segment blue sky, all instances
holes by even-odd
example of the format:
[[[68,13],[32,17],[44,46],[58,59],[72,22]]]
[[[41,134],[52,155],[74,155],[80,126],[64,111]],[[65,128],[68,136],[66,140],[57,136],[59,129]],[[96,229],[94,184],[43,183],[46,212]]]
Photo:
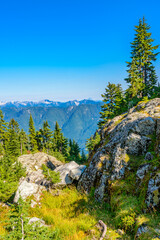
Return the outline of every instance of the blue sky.
[[[160,0],[137,0],[133,1],[123,0],[108,1],[70,0],[64,1],[45,0],[10,1],[6,0],[0,2],[0,101],[13,100],[34,100],[47,99],[63,101],[88,98],[96,99],[100,99],[108,82],[121,83],[125,89],[126,85],[124,79],[126,75],[126,65],[125,61],[129,60],[130,54],[130,43],[133,39],[134,35],[134,27],[138,22],[139,18],[145,16],[151,28],[152,35],[155,40],[155,44],[160,44],[160,17],[159,13],[160,5]],[[160,76],[160,56],[156,63],[157,74]]]

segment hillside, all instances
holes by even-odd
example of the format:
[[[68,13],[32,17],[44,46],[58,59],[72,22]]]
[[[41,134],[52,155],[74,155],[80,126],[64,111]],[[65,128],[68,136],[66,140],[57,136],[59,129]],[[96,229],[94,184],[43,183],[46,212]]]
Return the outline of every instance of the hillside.
[[[0,204],[0,236],[3,239],[11,239],[15,235],[20,237],[25,236],[25,239],[31,239],[33,236],[40,239],[57,239],[75,240],[122,239],[131,240],[135,239],[146,240],[159,239],[160,233],[160,217],[159,213],[160,199],[160,98],[154,98],[156,99],[139,102],[137,106],[133,107],[129,111],[110,120],[99,130],[100,140],[94,147],[90,153],[88,162],[84,165],[80,165],[73,161],[67,162],[61,162],[56,158],[45,153],[41,152],[23,155],[18,158],[18,162],[11,158],[6,156],[0,158],[0,166],[2,173],[1,181],[0,198],[3,203]],[[3,219],[7,220],[8,216],[12,220],[10,224]],[[15,205],[5,204],[6,200]],[[24,232],[21,231],[24,224]],[[38,224],[36,229],[34,224]]]
[[[95,199],[100,202],[104,201],[109,203],[117,226],[123,229],[135,239],[159,239],[160,231],[159,223],[160,189],[160,97],[149,101],[140,102],[137,106],[130,109],[129,112],[116,117],[108,122],[99,132],[101,139],[99,143],[95,145],[94,149],[90,154],[89,165],[83,174],[78,184],[78,189],[86,193],[94,192]]]
[[[78,142],[79,146],[84,149],[85,147],[85,143],[86,139],[90,137],[95,131],[97,127],[97,123],[99,119],[99,115],[101,103],[100,101],[98,102],[90,100],[75,101],[65,102],[67,103],[53,102],[48,100],[44,100],[44,101],[36,103],[32,102],[17,102],[1,103],[1,108],[3,112],[5,121],[9,122],[12,117],[19,123],[20,128],[24,128],[24,131],[28,132],[28,127],[30,112],[33,118],[36,129],[37,130],[42,127],[43,121],[47,120],[53,131],[57,120],[59,124],[65,137],[69,138],[74,139]]]

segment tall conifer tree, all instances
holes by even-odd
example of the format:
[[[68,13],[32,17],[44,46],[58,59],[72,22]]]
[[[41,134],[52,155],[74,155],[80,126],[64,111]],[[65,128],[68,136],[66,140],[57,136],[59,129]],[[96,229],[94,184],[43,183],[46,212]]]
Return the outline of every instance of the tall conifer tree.
[[[68,141],[63,135],[62,131],[61,133],[61,128],[59,126],[58,122],[56,121],[55,127],[53,135],[53,149],[55,152],[59,152],[65,155],[67,155]]]
[[[154,53],[156,49],[157,51],[158,45],[153,46],[153,40],[149,31],[150,27],[146,22],[145,18],[139,20],[139,22],[138,26],[135,26],[135,31],[136,31],[135,35],[134,40],[131,44],[131,61],[127,63],[128,71],[127,69],[128,74],[128,78],[124,79],[129,83],[129,87],[128,91],[131,97],[136,97],[141,98],[145,96],[151,96],[153,92],[157,82],[157,77],[155,71],[155,69],[153,63],[156,59],[158,53]]]
[[[20,146],[19,135],[20,131],[18,123],[13,119],[11,119],[10,123],[9,121],[8,130],[8,137],[7,148],[6,150],[8,154],[16,157],[20,155]]]
[[[4,147],[5,135],[7,128],[7,123],[5,122],[3,114],[1,110],[0,111],[0,154],[1,156],[4,152]]]
[[[21,154],[25,154],[28,149],[28,138],[26,134],[22,128],[19,134],[20,146]]]
[[[114,116],[119,114],[122,112],[122,108],[124,100],[122,88],[120,84],[113,84],[109,82],[105,90],[105,92],[106,93],[102,94],[104,104],[101,106],[101,110],[102,110],[100,113],[100,120],[98,124],[100,127],[105,124],[108,120],[113,118]]]
[[[44,128],[40,129],[40,133],[42,134],[40,134],[42,138],[43,146],[47,151],[48,153],[48,151],[51,147],[52,139],[52,132],[50,128],[50,125],[49,125],[47,120],[43,122],[43,127]]]
[[[36,134],[33,120],[32,116],[30,113],[29,126],[29,136],[30,150],[33,152],[37,151],[37,147]]]

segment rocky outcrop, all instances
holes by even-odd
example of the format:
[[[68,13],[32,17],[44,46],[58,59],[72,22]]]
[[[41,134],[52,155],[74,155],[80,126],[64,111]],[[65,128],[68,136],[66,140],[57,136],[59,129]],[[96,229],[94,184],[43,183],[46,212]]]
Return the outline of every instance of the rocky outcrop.
[[[148,153],[149,148],[153,142],[153,138],[156,134],[156,139],[157,143],[156,146],[157,152],[159,151],[160,141],[160,120],[159,122],[160,114],[160,99],[159,98],[148,101],[140,103],[135,107],[129,110],[129,112],[114,118],[105,125],[100,131],[101,141],[99,147],[96,151],[91,153],[91,157],[89,165],[84,172],[78,183],[78,189],[85,192],[89,193],[92,187],[96,188],[95,189],[95,196],[97,200],[101,201],[104,197],[105,193],[107,196],[109,187],[109,182],[118,179],[122,179],[125,175],[130,169],[130,155],[132,158],[140,156],[144,156],[144,160],[147,164],[140,167],[137,172],[137,178],[142,180],[150,167],[149,163],[153,158],[152,154]],[[148,193],[154,189],[151,187],[152,190],[148,190]]]
[[[29,174],[34,173],[35,175],[35,171],[39,171],[39,172],[38,176],[40,173],[40,171],[43,164],[46,164],[49,168],[53,170],[57,167],[62,165],[64,164],[60,161],[59,161],[54,157],[42,152],[40,152],[33,154],[29,154],[23,155],[18,158],[18,161],[22,163],[23,167],[27,168],[26,169],[26,173]],[[31,180],[32,182],[32,179]]]
[[[18,161],[22,163],[23,167],[27,168],[26,169],[26,177],[21,178],[19,184],[17,191],[15,195],[14,202],[18,202],[18,201],[21,195],[22,199],[24,199],[32,195],[33,195],[36,201],[32,201],[32,206],[33,206],[39,201],[42,191],[46,190],[46,188],[51,187],[52,184],[46,179],[43,173],[42,166],[44,164],[49,168],[54,171],[59,172],[60,174],[61,181],[53,186],[55,187],[58,185],[63,185],[72,184],[75,180],[78,181],[82,173],[85,169],[86,166],[82,165],[79,166],[76,162],[73,161],[66,164],[63,163],[59,161],[54,157],[47,154],[45,153],[40,152],[33,154],[23,155],[18,158]]]

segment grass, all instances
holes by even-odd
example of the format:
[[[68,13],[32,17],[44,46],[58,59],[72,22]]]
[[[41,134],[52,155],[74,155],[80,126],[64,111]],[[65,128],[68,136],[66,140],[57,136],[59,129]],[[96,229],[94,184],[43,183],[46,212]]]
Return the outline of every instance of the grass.
[[[114,219],[112,214],[107,203],[100,204],[94,201],[94,198],[92,192],[90,196],[82,195],[74,188],[66,188],[62,190],[59,190],[59,196],[54,196],[57,190],[55,190],[51,193],[47,192],[43,193],[41,201],[41,205],[34,208],[30,209],[31,216],[35,216],[41,218],[50,226],[59,233],[57,239],[72,240],[91,239],[95,236],[98,240],[100,236],[100,230],[96,226],[100,219],[106,223],[108,228],[107,231],[107,236],[111,239],[116,239],[120,237],[118,233],[116,233],[114,225]]]
[[[6,225],[5,221],[7,220],[8,212],[8,208],[5,206],[0,205],[0,240],[4,235],[5,237],[6,231],[4,227]]]

